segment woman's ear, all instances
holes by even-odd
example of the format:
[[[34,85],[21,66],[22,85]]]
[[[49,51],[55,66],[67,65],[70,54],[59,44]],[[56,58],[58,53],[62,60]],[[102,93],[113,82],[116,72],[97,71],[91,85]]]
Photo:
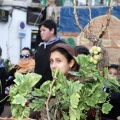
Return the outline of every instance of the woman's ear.
[[[69,64],[70,68],[72,68],[73,67],[75,63],[74,59],[72,59]]]

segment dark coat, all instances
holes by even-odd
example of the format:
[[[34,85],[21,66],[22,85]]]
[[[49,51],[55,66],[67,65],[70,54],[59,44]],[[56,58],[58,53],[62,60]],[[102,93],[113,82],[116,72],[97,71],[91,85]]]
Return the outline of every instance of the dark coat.
[[[108,117],[108,119],[117,120],[117,117],[120,116],[120,93],[113,91],[111,91],[110,96],[110,103],[113,107],[109,113],[110,114],[104,114],[101,116],[106,118],[106,120],[107,120]],[[107,91],[108,91],[108,90],[107,89]]]
[[[6,70],[4,67],[0,67],[0,101],[4,99],[5,97],[5,83],[7,75]],[[1,101],[3,102],[0,102],[0,115],[2,113],[4,109],[4,105],[5,101]]]
[[[15,74],[17,67],[12,68],[8,73],[7,76],[7,80],[5,86],[6,87],[10,86],[10,85],[14,84],[14,81],[13,81],[15,78],[14,74]]]

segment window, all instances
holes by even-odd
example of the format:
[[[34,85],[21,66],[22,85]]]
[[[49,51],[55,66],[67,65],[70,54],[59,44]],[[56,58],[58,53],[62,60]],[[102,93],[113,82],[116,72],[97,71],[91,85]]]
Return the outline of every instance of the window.
[[[36,49],[37,36],[38,32],[37,30],[32,30],[31,37],[31,50],[34,52]]]
[[[46,7],[43,11],[41,8],[28,8],[27,15],[27,24],[31,25],[35,25],[38,26],[41,22],[41,21],[45,20],[46,16]]]
[[[16,1],[27,1],[25,0],[13,0]]]
[[[27,24],[32,25],[38,26],[40,24],[41,20],[41,14],[36,14],[32,12],[27,12]]]
[[[8,19],[9,11],[8,11],[1,9],[0,10],[0,21],[7,22],[8,22]]]
[[[32,2],[39,3],[42,1],[40,0],[32,0]]]

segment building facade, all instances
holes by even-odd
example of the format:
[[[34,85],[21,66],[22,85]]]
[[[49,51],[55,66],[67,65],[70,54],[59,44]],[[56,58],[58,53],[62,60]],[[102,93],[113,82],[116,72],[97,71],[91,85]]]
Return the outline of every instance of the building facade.
[[[45,7],[39,3],[37,3],[31,0],[0,0],[0,37],[1,35],[0,45],[3,50],[2,58],[5,59],[11,58],[10,59],[10,61],[14,64],[16,64],[18,61],[20,52],[23,47],[28,47],[32,49],[34,52],[35,48],[35,43],[36,35],[38,30],[38,26],[40,22],[40,18],[41,14],[40,15],[41,10]]]

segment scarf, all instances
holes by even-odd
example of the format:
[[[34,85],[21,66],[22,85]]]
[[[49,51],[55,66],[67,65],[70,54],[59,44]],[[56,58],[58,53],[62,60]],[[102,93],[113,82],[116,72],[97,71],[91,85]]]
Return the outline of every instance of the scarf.
[[[19,66],[16,71],[16,72],[21,73],[21,74],[34,72],[35,64],[35,60],[34,59],[30,59],[24,62],[20,61],[19,60],[18,66]]]
[[[60,36],[56,36],[53,40],[47,42],[45,41],[40,43],[38,46],[44,45],[44,49],[46,49],[46,46],[52,44],[57,41],[59,40],[63,40],[62,39]]]

